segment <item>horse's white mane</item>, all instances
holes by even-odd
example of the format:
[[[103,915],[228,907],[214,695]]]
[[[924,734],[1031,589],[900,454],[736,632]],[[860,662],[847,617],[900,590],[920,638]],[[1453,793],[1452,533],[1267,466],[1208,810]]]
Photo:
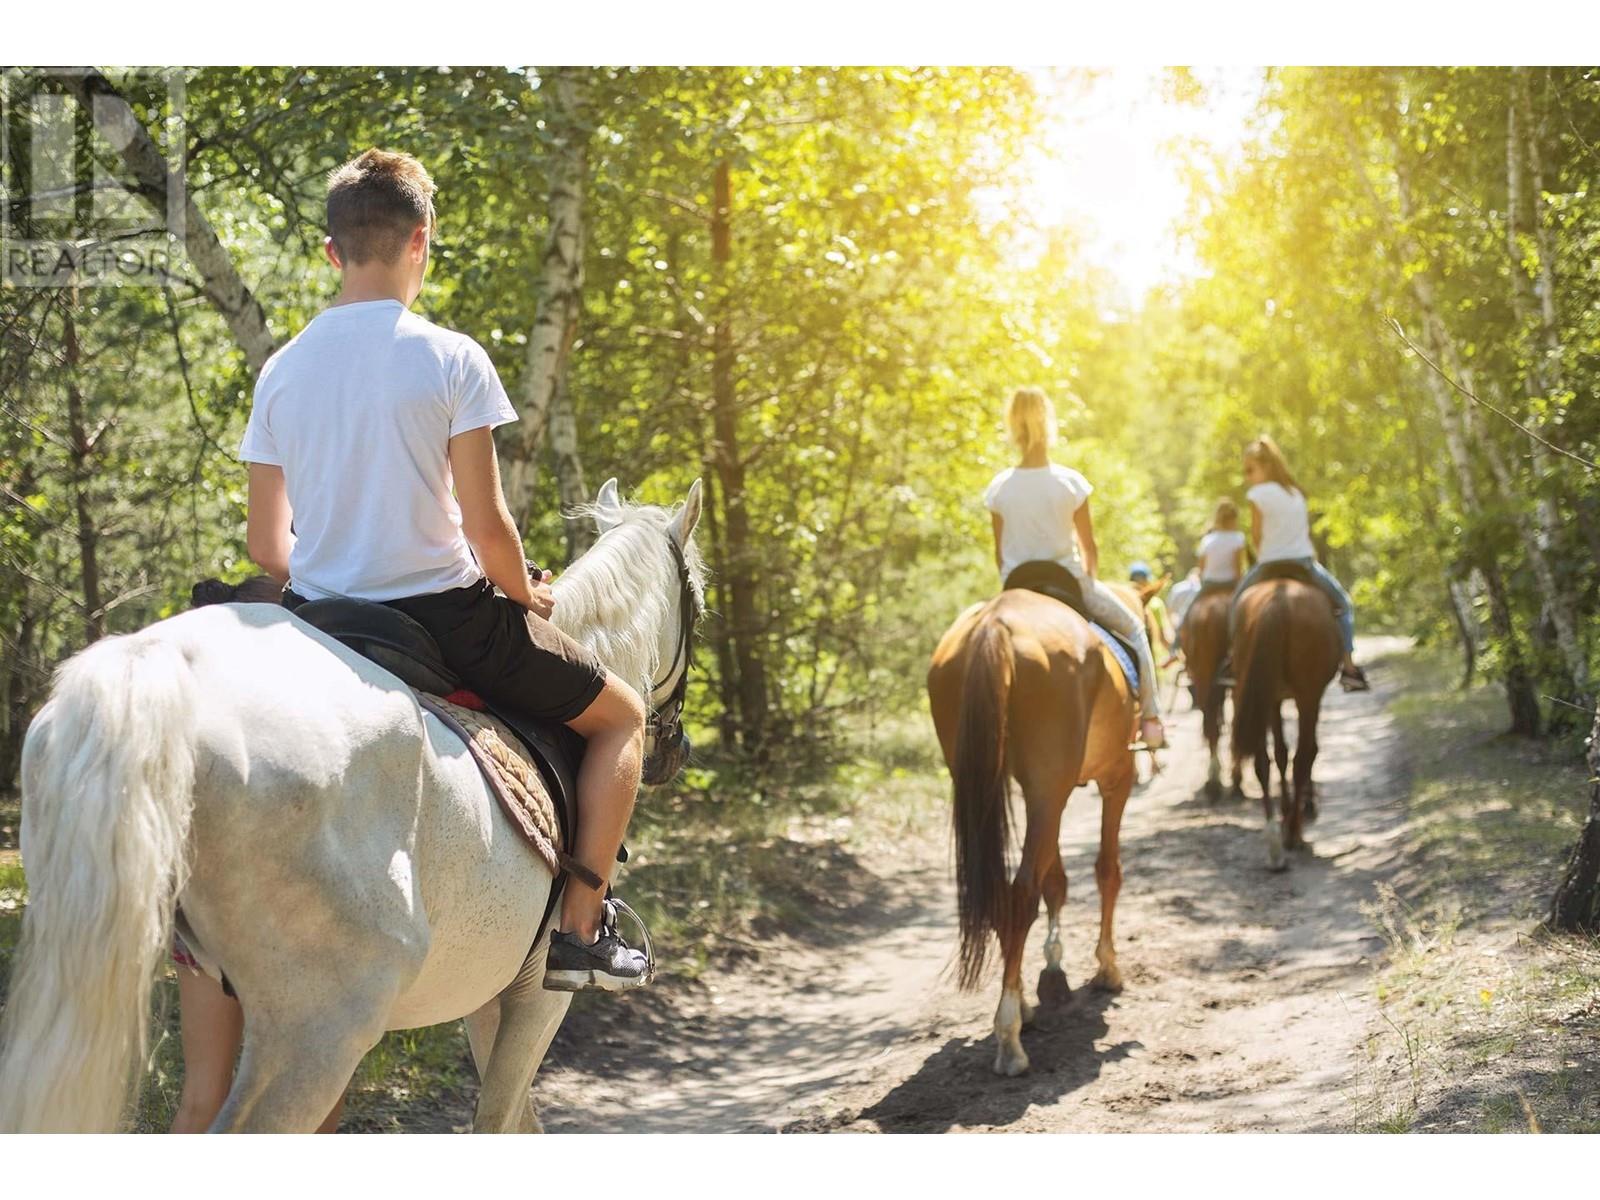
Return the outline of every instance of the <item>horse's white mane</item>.
[[[665,667],[662,654],[671,655],[679,632],[674,608],[679,594],[677,567],[667,543],[680,508],[621,503],[620,508],[586,504],[574,510],[574,515],[611,525],[598,541],[552,584],[557,600],[551,622],[596,654],[603,664],[633,686],[648,704],[651,688]],[[703,606],[705,567],[692,538],[683,549],[696,605]]]

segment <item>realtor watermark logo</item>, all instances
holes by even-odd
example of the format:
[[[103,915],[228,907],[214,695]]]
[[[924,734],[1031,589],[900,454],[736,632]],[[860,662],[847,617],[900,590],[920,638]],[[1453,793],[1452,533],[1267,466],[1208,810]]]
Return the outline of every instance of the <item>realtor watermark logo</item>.
[[[0,279],[17,287],[52,288],[107,285],[160,285],[178,274],[175,261],[182,253],[187,195],[185,181],[185,87],[181,70],[143,69],[117,73],[114,88],[99,73],[84,69],[0,68]]]

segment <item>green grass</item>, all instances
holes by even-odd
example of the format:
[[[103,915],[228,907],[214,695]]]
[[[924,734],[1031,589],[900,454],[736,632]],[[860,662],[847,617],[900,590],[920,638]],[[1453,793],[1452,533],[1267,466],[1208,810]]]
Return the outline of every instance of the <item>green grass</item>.
[[[1390,948],[1374,987],[1381,1015],[1357,1109],[1357,1127],[1377,1131],[1590,1131],[1600,1119],[1600,1067],[1589,1050],[1600,1031],[1600,944],[1590,939],[1553,938],[1536,931],[1565,856],[1577,835],[1584,811],[1586,777],[1574,737],[1531,741],[1504,736],[1505,706],[1498,688],[1457,689],[1454,662],[1440,654],[1416,650],[1405,658],[1406,691],[1390,706],[1407,746],[1411,776],[1405,866],[1366,910]]]

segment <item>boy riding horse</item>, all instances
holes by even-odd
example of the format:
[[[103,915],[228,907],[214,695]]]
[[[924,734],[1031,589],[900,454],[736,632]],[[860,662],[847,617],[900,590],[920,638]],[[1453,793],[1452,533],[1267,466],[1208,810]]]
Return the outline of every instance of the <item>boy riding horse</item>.
[[[600,879],[609,878],[631,815],[640,775],[646,711],[638,693],[546,620],[554,608],[547,572],[533,579],[500,486],[492,429],[517,419],[487,353],[469,337],[440,328],[408,310],[421,292],[434,225],[433,180],[414,157],[372,149],[331,174],[326,253],[343,278],[339,298],[263,367],[239,456],[250,464],[248,541],[251,556],[268,574],[287,584],[286,605],[338,595],[382,602],[418,620],[437,641],[447,665],[484,698],[570,727],[588,741],[578,784],[581,821],[574,857]],[[619,939],[601,894],[569,879],[545,985],[560,990],[621,990],[646,982],[645,957]]]

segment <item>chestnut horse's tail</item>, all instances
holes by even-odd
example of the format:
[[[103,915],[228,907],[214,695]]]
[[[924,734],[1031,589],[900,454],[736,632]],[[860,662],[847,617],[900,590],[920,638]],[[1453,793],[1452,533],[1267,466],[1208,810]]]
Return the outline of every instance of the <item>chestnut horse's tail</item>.
[[[1264,750],[1272,715],[1279,703],[1280,681],[1289,650],[1292,609],[1286,587],[1269,585],[1271,592],[1253,613],[1241,613],[1240,632],[1235,644],[1235,664],[1238,669],[1234,697],[1232,749],[1235,760],[1246,761]]]
[[[1010,906],[1006,859],[1010,836],[1007,742],[1007,716],[1014,675],[1011,634],[1005,623],[992,615],[986,615],[976,624],[969,643],[952,774],[954,785],[954,822],[960,939],[958,960],[960,987],[976,988],[984,968],[994,933],[1002,932]]]

